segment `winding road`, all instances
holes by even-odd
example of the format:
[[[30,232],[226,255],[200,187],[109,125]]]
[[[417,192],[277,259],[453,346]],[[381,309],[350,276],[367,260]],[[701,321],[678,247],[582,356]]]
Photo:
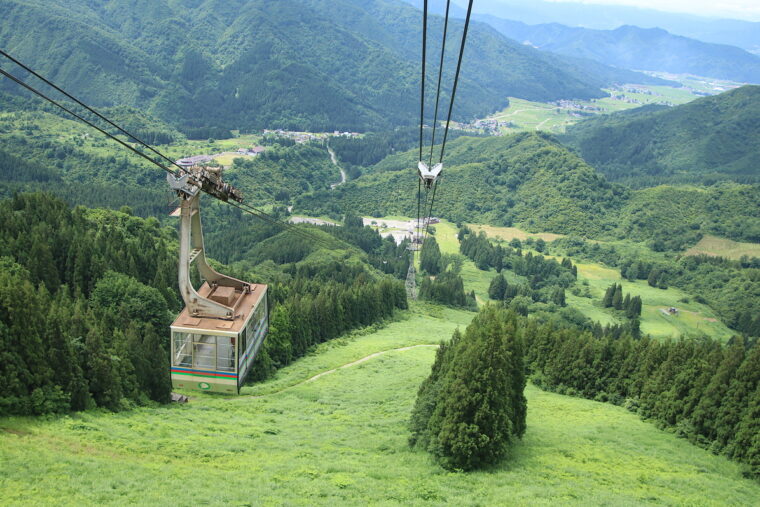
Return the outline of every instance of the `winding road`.
[[[346,183],[346,174],[344,170],[339,166],[336,156],[333,150],[328,146],[327,149],[330,155],[331,160],[334,165],[339,169],[341,176],[341,181],[337,183],[331,184],[331,189],[335,189],[338,185],[339,186]]]

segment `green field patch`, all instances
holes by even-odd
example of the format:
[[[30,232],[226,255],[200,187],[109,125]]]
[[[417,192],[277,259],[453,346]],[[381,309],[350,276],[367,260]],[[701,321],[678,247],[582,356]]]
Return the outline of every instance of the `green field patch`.
[[[568,305],[581,311],[586,317],[603,325],[625,322],[624,314],[601,306],[601,300],[607,288],[614,283],[622,283],[624,293],[641,297],[643,302],[641,321],[641,329],[643,333],[662,338],[677,337],[681,335],[690,335],[703,334],[722,341],[728,340],[734,333],[719,320],[713,310],[706,305],[697,302],[685,292],[676,288],[661,289],[649,286],[646,281],[638,280],[633,282],[624,279],[619,270],[597,263],[577,262],[578,276],[577,287],[588,287],[591,298],[574,295],[570,291],[566,291],[566,298]],[[512,232],[521,240],[528,236],[539,237],[541,235],[531,235],[517,228],[505,228],[477,225],[472,225],[473,230],[484,230],[489,237],[506,240],[505,236]],[[680,312],[676,315],[664,315],[661,310],[666,310],[671,307],[676,307]],[[562,256],[540,254],[560,261]],[[470,275],[471,283],[480,281],[480,278]],[[496,272],[485,274],[490,279]],[[636,245],[630,244],[631,248],[640,248]],[[552,239],[544,238],[547,242]],[[540,253],[533,251],[534,255]]]
[[[488,117],[487,119],[508,123],[499,127],[498,131],[503,134],[529,130],[540,130],[558,133],[564,132],[566,127],[580,121],[589,116],[611,113],[650,104],[680,105],[691,101],[699,97],[690,88],[631,84],[604,89],[610,96],[596,99],[584,100],[562,101],[558,103],[546,103],[530,101],[509,96],[509,105],[504,109]]]
[[[729,239],[710,235],[705,235],[697,244],[685,251],[685,255],[705,255],[716,256],[738,260],[743,256],[754,257],[760,257],[760,244],[752,243],[737,242]]]
[[[503,227],[475,224],[468,224],[468,226],[477,233],[483,231],[488,236],[497,240],[508,241],[515,239],[523,241],[529,238],[542,239],[547,242],[566,236],[561,234],[549,233],[544,232],[538,233],[530,233],[516,227]]]

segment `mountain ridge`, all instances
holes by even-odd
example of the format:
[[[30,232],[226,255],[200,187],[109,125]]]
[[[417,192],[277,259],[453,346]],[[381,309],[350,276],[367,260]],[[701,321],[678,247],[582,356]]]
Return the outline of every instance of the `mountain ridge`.
[[[601,239],[633,239],[637,241],[660,241],[666,249],[678,251],[698,241],[702,234],[716,234],[742,241],[760,242],[760,210],[751,204],[760,197],[760,184],[746,185],[727,182],[711,187],[660,186],[634,190],[609,180],[580,157],[566,148],[554,137],[544,133],[530,132],[501,137],[475,138],[461,137],[447,144],[447,157],[440,188],[436,195],[434,214],[455,222],[484,223],[507,226],[517,226],[533,232],[549,232]],[[316,215],[339,215],[348,211],[375,216],[399,215],[415,216],[416,204],[416,149],[388,157],[369,169],[363,176],[336,189],[303,195],[295,203],[296,211]]]
[[[564,55],[592,59],[608,65],[635,70],[658,71],[679,74],[688,74],[749,83],[760,83],[760,57],[737,47],[722,44],[708,43],[673,34],[661,28],[642,28],[631,25],[623,25],[612,30],[601,30],[567,26],[557,23],[532,25],[488,15],[479,15],[474,18],[486,22],[508,37],[540,49]]]
[[[205,127],[240,129],[283,128],[293,130],[378,130],[417,122],[421,14],[401,0],[300,0],[288,3],[259,0],[210,0],[191,2],[112,0],[98,5],[82,0],[40,2],[36,0],[10,0],[0,5],[0,13],[6,21],[0,28],[0,45],[50,79],[95,106],[122,104],[145,109],[185,131]],[[508,40],[487,25],[475,22],[471,28],[454,115],[459,118],[482,117],[504,107],[507,95],[542,101],[564,98],[592,98],[605,96],[601,88],[612,82],[652,80],[649,76],[543,53]],[[429,50],[434,54],[440,41],[431,35],[442,28],[443,19],[433,16],[430,21],[431,36]],[[462,21],[450,23],[451,49],[458,45]],[[456,52],[452,50],[446,60],[445,83],[451,83]],[[16,91],[10,83],[0,82],[0,90]],[[444,101],[449,95],[448,87],[443,88]],[[434,68],[427,68],[432,80]]]

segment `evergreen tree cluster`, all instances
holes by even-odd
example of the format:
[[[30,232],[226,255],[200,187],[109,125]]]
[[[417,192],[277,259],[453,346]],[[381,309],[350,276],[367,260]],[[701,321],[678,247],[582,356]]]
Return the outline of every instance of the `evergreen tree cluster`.
[[[601,303],[606,308],[613,308],[625,312],[627,318],[631,319],[635,319],[641,316],[642,306],[642,301],[640,296],[631,297],[629,293],[623,296],[622,284],[612,284],[606,291]]]
[[[477,305],[474,292],[466,293],[464,289],[464,284],[460,275],[452,271],[445,271],[432,279],[429,277],[424,277],[420,285],[419,292],[419,298],[432,301],[451,306],[476,309]]]
[[[523,355],[523,339],[518,330],[520,320],[517,315],[492,305],[486,305],[475,317],[463,335],[457,330],[450,341],[440,345],[429,377],[421,384],[410,422],[410,446],[430,451],[444,467],[450,469],[470,470],[491,465],[507,456],[510,446],[525,433],[526,425],[527,403],[524,393],[526,379]]]
[[[620,328],[613,330],[597,327],[589,332],[531,321],[527,322],[523,335],[526,340],[526,360],[534,382],[541,387],[563,393],[621,405],[675,432],[696,444],[746,464],[748,475],[760,476],[760,345],[735,337],[725,345],[710,339],[687,339],[662,341],[645,337],[639,339]]]
[[[78,410],[98,406],[116,410],[150,400],[166,402],[170,393],[167,328],[171,321],[171,312],[179,310],[179,300],[173,288],[176,282],[176,262],[169,234],[153,219],[144,220],[122,212],[76,208],[72,210],[63,202],[46,194],[22,194],[0,203],[0,379],[4,386],[0,398],[0,413],[25,415]]]
[[[457,236],[460,242],[460,252],[472,260],[480,270],[487,270],[493,267],[499,273],[503,267],[504,258],[508,253],[499,245],[494,245],[482,231],[477,235],[466,226],[460,228]]]
[[[162,130],[138,130],[134,133],[139,139],[150,145],[165,145],[173,143],[177,140],[173,134],[173,133]]]
[[[558,286],[566,288],[573,284],[577,277],[577,267],[573,265],[569,258],[565,258],[561,262],[528,252],[523,254],[520,241],[516,239],[508,246],[494,245],[482,230],[477,236],[467,226],[460,228],[458,235],[460,242],[460,252],[475,262],[479,269],[486,270],[493,268],[500,272],[504,269],[510,269],[516,274],[527,278],[532,289],[540,289],[550,286]],[[546,247],[543,243],[542,250]],[[533,246],[538,242],[532,242]]]
[[[429,275],[436,275],[441,272],[442,268],[441,263],[442,262],[440,249],[434,236],[428,236],[425,240],[422,246],[420,257],[420,268]]]

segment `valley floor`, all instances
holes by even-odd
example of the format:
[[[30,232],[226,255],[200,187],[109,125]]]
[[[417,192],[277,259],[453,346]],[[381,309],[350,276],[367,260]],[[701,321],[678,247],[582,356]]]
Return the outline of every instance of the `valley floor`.
[[[450,473],[437,466],[426,453],[408,449],[406,424],[420,382],[427,375],[435,353],[434,344],[449,337],[457,326],[464,327],[474,314],[415,303],[401,320],[322,345],[316,352],[281,370],[274,379],[244,389],[243,396],[230,398],[199,394],[187,404],[145,408],[115,414],[93,411],[50,419],[0,418],[0,497],[5,505],[127,503],[172,505],[381,504],[526,505],[597,505],[682,504],[697,505],[752,504],[760,495],[760,484],[741,478],[737,465],[666,433],[619,407],[543,392],[531,386],[526,390],[529,406],[527,434],[501,466],[474,474]]]

